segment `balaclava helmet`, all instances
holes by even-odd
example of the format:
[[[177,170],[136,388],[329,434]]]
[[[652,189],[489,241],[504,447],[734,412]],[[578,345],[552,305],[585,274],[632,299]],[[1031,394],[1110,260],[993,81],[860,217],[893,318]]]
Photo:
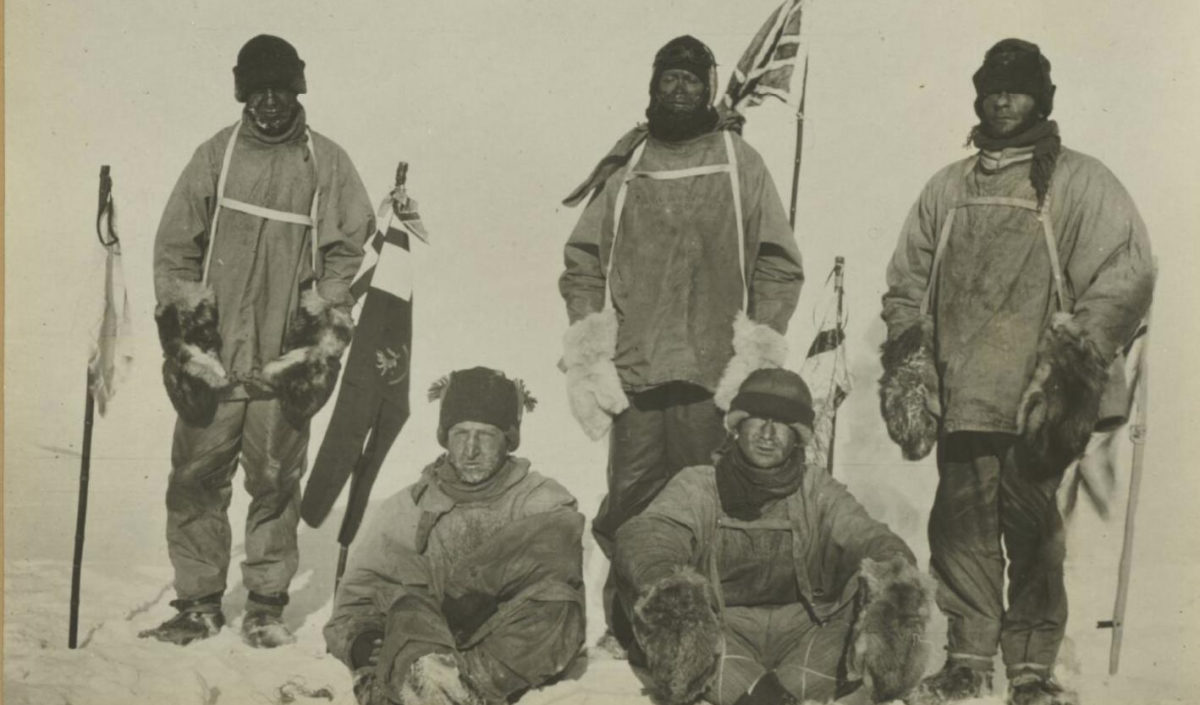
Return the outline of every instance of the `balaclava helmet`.
[[[658,51],[654,60],[652,76],[649,87],[651,102],[646,112],[651,134],[658,138],[670,141],[678,141],[691,138],[712,130],[716,124],[718,115],[712,104],[716,91],[716,63],[714,55],[704,43],[688,34],[671,40]],[[656,87],[663,72],[673,69],[683,69],[698,77],[706,89],[700,105],[693,113],[681,115],[662,109],[656,99]]]
[[[233,69],[235,81],[235,98],[244,104],[253,92],[266,88],[286,88],[297,94],[306,94],[305,65],[292,45],[279,37],[264,34],[256,36],[247,42],[238,53],[237,64]]]

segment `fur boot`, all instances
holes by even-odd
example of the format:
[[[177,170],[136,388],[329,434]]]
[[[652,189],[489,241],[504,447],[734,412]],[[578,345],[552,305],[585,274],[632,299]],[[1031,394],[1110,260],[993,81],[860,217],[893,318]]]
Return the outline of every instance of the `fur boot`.
[[[589,314],[570,326],[563,337],[564,352],[562,363],[567,379],[568,397],[572,413],[590,439],[598,440],[608,433],[614,416],[628,408],[628,400],[622,388],[614,362],[618,325],[615,311],[611,308]]]
[[[900,555],[885,562],[877,562],[868,558],[863,560],[861,576],[865,585],[865,597],[855,627],[853,665],[876,702],[886,702],[906,696],[920,681],[929,658],[930,644],[925,638],[925,629],[931,615],[932,597],[935,591],[932,580]]]
[[[683,567],[656,583],[634,606],[633,630],[639,644],[645,655],[655,696],[668,705],[684,705],[697,699],[709,686],[718,669],[719,647],[722,636],[716,609],[715,595],[709,582],[691,568]]]
[[[1037,363],[1032,377],[1022,397],[1018,410],[1017,424],[1020,437],[1018,457],[1023,466],[1036,475],[1046,477],[1058,476],[1084,451],[1099,415],[1100,400],[1108,380],[1108,365],[1096,347],[1084,334],[1069,314],[1054,315],[1039,344]]]
[[[306,290],[302,295],[300,305],[292,318],[284,343],[284,354],[262,367],[262,377],[274,390],[279,400],[284,418],[295,427],[302,427],[328,400],[334,389],[341,366],[340,358],[350,342],[353,330],[353,322],[348,313],[341,310],[312,290]]]
[[[908,460],[919,460],[928,455],[937,439],[940,413],[940,385],[935,363],[933,345],[933,324],[931,318],[923,317],[920,323],[910,327],[898,336],[887,341],[881,347],[883,374],[880,380],[880,407],[889,435],[901,448],[903,457]]]
[[[218,317],[213,291],[202,283],[171,279],[160,291],[160,299],[155,311],[155,318],[164,355],[162,374],[167,394],[180,417],[189,425],[207,426],[214,417],[220,392],[230,383],[220,360],[221,341],[217,325]]]
[[[463,679],[455,655],[443,653],[428,653],[414,662],[399,691],[399,704],[404,705],[485,705],[485,700]]]
[[[733,324],[733,344],[734,354],[728,363],[714,393],[714,402],[720,410],[726,411],[746,378],[757,369],[782,367],[785,363],[788,351],[787,342],[783,336],[768,325],[754,322],[742,311],[738,311]]]

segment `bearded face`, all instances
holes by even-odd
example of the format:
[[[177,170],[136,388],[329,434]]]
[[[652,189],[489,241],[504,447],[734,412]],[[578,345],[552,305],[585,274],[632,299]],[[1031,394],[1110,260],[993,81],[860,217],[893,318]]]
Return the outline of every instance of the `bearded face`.
[[[500,470],[508,456],[508,439],[500,429],[490,424],[470,421],[464,421],[452,426],[447,433],[448,458],[460,481],[469,485],[479,484],[489,479]]]
[[[285,133],[292,125],[299,111],[300,105],[295,92],[285,88],[266,88],[257,90],[250,94],[246,101],[246,110],[257,128],[264,134],[271,137],[276,137]]]
[[[709,131],[716,122],[716,114],[709,104],[708,88],[702,78],[685,69],[668,69],[661,72],[654,84],[650,106],[646,111],[651,135],[666,141],[681,141]]]

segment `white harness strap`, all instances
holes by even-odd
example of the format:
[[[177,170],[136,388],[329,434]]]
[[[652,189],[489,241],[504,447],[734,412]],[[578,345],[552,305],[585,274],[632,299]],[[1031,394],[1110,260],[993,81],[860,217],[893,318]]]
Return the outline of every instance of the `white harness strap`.
[[[740,190],[738,164],[732,139],[728,131],[722,131],[728,163],[701,166],[675,170],[649,171],[636,169],[646,146],[646,141],[641,142],[632,154],[618,190],[614,206],[613,235],[605,275],[606,287],[611,278],[618,235],[629,182],[636,178],[649,178],[655,180],[669,180],[721,173],[728,173],[732,192],[737,232],[739,263],[739,279],[742,285],[742,310],[746,310],[748,305],[748,284],[746,276],[746,247]]]
[[[1049,213],[1049,194],[1041,207],[1033,200],[994,196],[970,198],[950,209],[939,233],[926,291],[921,307],[922,315],[927,314],[931,306],[940,264],[957,210],[961,208],[975,206],[1002,206],[1020,208],[1034,212],[1042,226],[1042,231],[1049,256],[1058,312],[1066,311],[1066,303],[1064,277],[1059,260],[1056,242]]]
[[[225,196],[227,178],[235,145],[240,131],[240,120],[234,127],[225,150],[217,187],[218,198],[211,221],[208,245],[203,266],[202,282],[207,283],[218,227],[219,213],[222,208],[227,208],[265,219],[302,225],[311,229],[311,264],[314,274],[317,266],[318,248],[316,227],[319,207],[319,175],[311,132],[306,127],[307,147],[312,161],[314,172],[314,191],[309,214],[306,215],[272,209],[244,202]]]

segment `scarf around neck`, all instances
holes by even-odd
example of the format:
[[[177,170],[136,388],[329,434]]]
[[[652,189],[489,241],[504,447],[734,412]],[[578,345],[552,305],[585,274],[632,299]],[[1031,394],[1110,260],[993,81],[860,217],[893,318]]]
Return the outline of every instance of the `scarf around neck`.
[[[440,490],[457,503],[487,502],[498,496],[524,477],[523,466],[511,456],[506,459],[500,469],[491,477],[478,484],[468,484],[459,479],[447,456],[443,455],[435,464],[432,471],[434,480]]]
[[[1043,205],[1061,148],[1061,139],[1056,121],[1042,120],[1021,133],[1003,138],[990,137],[982,131],[982,125],[976,125],[971,131],[971,141],[976,147],[985,152],[1000,152],[1006,149],[1019,149],[1032,147],[1032,157],[1030,171],[1030,181],[1036,193],[1039,206]]]
[[[748,462],[740,449],[735,444],[719,455],[715,464],[717,490],[722,509],[728,516],[745,521],[755,520],[761,517],[764,506],[768,501],[790,495],[799,488],[805,467],[803,450],[799,445],[784,463],[773,468],[758,468]]]
[[[271,136],[262,132],[247,109],[243,109],[243,130],[252,136],[256,140],[265,144],[281,144],[304,138],[307,126],[305,109],[301,104],[291,124],[282,134]]]

